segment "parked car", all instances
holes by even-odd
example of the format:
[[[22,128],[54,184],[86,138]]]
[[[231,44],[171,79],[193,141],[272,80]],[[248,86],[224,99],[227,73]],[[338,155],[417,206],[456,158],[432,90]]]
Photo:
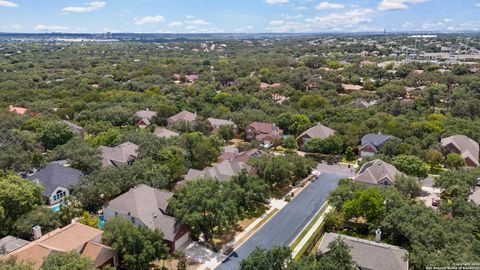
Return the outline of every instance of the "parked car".
[[[440,201],[440,199],[438,198],[432,198],[432,206],[436,206],[435,207],[439,205]]]

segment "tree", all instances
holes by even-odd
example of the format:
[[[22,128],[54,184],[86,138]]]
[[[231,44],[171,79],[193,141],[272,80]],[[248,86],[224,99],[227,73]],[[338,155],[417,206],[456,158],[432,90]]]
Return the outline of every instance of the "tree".
[[[446,157],[445,162],[445,166],[448,168],[453,169],[457,169],[457,170],[462,167],[465,166],[465,162],[463,158],[460,155],[456,153],[449,153]]]
[[[318,270],[354,270],[358,269],[350,254],[348,245],[343,242],[341,238],[337,238],[337,239],[329,243],[328,246],[329,252],[322,254],[317,254],[317,260]]]
[[[342,151],[343,143],[343,142],[340,136],[334,135],[332,136],[328,136],[330,137],[324,139],[316,138],[306,141],[305,145],[304,145],[307,152],[319,153],[326,154],[338,154]]]
[[[0,260],[0,269],[5,270],[33,270],[33,264],[31,263],[26,263],[20,262],[22,263],[17,262],[16,257],[10,256],[12,257],[9,257],[5,260]]]
[[[431,168],[429,169],[433,170],[435,166],[438,166],[444,159],[444,157],[442,153],[435,149],[432,148],[428,149],[425,155],[427,161],[430,165]]]
[[[83,224],[94,228],[98,228],[99,220],[97,216],[87,211],[84,211],[81,217],[78,221],[78,222]]]
[[[53,151],[51,160],[68,160],[73,168],[80,170],[85,173],[89,174],[96,170],[100,169],[101,165],[100,158],[100,152],[98,148],[92,147],[86,143],[80,138],[74,138],[68,142],[58,147]]]
[[[187,270],[187,258],[184,252],[179,252],[177,253],[178,261],[177,266],[177,270]]]
[[[40,142],[45,146],[45,148],[50,150],[55,148],[56,146],[65,144],[71,139],[73,138],[74,134],[66,124],[60,121],[51,120],[44,123],[40,128],[38,134]]]
[[[345,202],[353,199],[358,192],[365,189],[365,186],[361,184],[350,179],[340,179],[338,187],[330,192],[328,196],[328,202],[338,211],[342,210]]]
[[[421,184],[414,178],[406,176],[397,176],[396,179],[394,187],[401,193],[405,196],[412,199],[417,197],[421,195],[422,190],[421,189]]]
[[[404,155],[400,155],[393,158],[392,158],[391,162],[398,170],[407,174],[408,175],[423,178],[428,176],[428,168],[424,162],[419,158],[415,156]]]
[[[158,229],[152,230],[143,226],[138,226],[129,221],[122,218],[112,218],[106,222],[105,229],[102,239],[105,244],[110,246],[117,251],[122,265],[127,268],[137,270],[147,269],[152,261],[166,258],[168,254],[168,249],[163,240],[163,235]]]
[[[41,270],[95,270],[94,264],[92,260],[87,257],[81,256],[75,251],[68,252],[53,252],[48,255],[45,259],[40,269]]]
[[[219,149],[221,145],[217,145],[216,139],[219,137],[214,136],[206,137],[202,134],[198,132],[194,132],[190,133],[184,133],[180,138],[180,145],[189,152],[187,156],[193,167],[197,169],[202,169],[217,160],[219,153]]]
[[[345,152],[345,156],[348,161],[351,161],[356,159],[356,156],[354,151],[352,147],[350,146],[348,146]]]
[[[383,214],[385,209],[382,196],[376,187],[372,187],[365,190],[359,191],[356,193],[354,198],[345,202],[343,208],[345,215],[346,219],[350,219],[353,217],[365,217],[369,223],[373,223],[379,221]]]
[[[60,209],[57,213],[57,215],[61,222],[63,226],[65,226],[71,223],[73,219],[79,217],[83,212],[83,210],[81,202],[72,196],[67,196],[62,198],[62,202],[60,208]]]
[[[29,180],[20,177],[12,173],[6,172],[0,170],[0,237],[9,234],[15,221],[37,207],[43,204],[43,199],[42,195],[43,191],[43,186]]]
[[[282,144],[284,148],[291,149],[297,149],[298,147],[297,141],[296,141],[295,137],[291,136],[287,136],[289,137],[284,138]]]
[[[167,169],[169,178],[171,179],[172,184],[176,183],[177,181],[181,180],[188,170],[187,166],[187,162],[185,158],[186,151],[179,147],[173,146],[167,146],[158,151],[154,157],[154,159]]]
[[[263,181],[256,176],[250,175],[247,171],[243,170],[240,174],[232,177],[231,181],[239,185],[243,190],[243,200],[240,200],[240,206],[246,210],[253,211],[259,208],[263,204],[267,202],[269,198],[268,192],[269,188],[268,184]]]
[[[228,141],[234,138],[235,136],[235,131],[233,127],[234,126],[228,125],[221,125],[218,130],[218,135],[224,139],[226,141]]]
[[[256,247],[254,251],[247,257],[240,262],[240,270],[277,270],[288,269],[288,267],[292,261],[290,248],[286,247],[273,247],[270,251],[259,247]]]
[[[440,177],[435,180],[434,186],[442,189],[450,196],[463,198],[466,200],[471,193],[475,190],[478,179],[480,176],[480,170],[478,169],[468,171],[447,171],[440,174]]]
[[[343,213],[340,212],[335,209],[332,210],[325,215],[324,222],[324,230],[328,232],[334,232],[338,230],[339,229],[343,228],[344,220],[344,218]]]
[[[234,226],[238,220],[242,210],[238,208],[242,192],[238,185],[232,185],[231,181],[223,182],[219,182],[218,180],[206,178],[188,182],[179,189],[171,200],[169,205],[175,217],[188,226],[197,237],[202,233],[208,242],[214,237],[220,235]]]
[[[42,233],[46,234],[58,228],[62,225],[56,216],[49,208],[43,207],[39,207],[22,216],[14,223],[13,227],[13,231],[15,235],[23,239],[30,240],[34,240],[33,229],[37,225],[41,227]]]
[[[300,135],[303,132],[309,128],[312,124],[308,117],[302,114],[293,114],[290,119],[290,123],[288,127],[288,132],[293,135],[296,136]]]

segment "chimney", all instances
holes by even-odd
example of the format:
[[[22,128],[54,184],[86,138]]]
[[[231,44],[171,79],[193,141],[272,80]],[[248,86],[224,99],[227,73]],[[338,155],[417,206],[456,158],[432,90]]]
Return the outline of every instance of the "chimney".
[[[36,240],[42,237],[41,227],[37,225],[38,226],[33,227],[33,229],[34,239]]]
[[[378,243],[382,242],[381,241],[381,230],[378,228],[375,232],[375,241]]]

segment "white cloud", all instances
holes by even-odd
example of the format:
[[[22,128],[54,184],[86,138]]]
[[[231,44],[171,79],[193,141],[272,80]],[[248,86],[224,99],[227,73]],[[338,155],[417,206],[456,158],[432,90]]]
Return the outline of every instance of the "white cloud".
[[[330,30],[337,30],[345,28],[351,28],[358,25],[371,22],[370,16],[373,12],[373,10],[368,8],[363,9],[356,9],[342,13],[332,13],[328,15],[324,16],[319,16],[311,18],[307,18],[305,21],[311,24],[315,29]]]
[[[18,7],[18,4],[15,3],[10,1],[0,0],[0,7]]]
[[[202,19],[199,19],[195,20],[187,21],[187,24],[195,26],[200,26],[209,25],[210,23]]]
[[[141,25],[152,24],[160,23],[164,21],[165,19],[164,17],[160,15],[155,15],[157,16],[148,16],[141,18],[137,19],[139,18],[134,19],[134,23],[137,25]]]
[[[266,0],[265,2],[270,5],[279,4],[287,3],[290,1],[288,0]]]
[[[65,26],[49,25],[51,26],[41,24],[34,26],[34,30],[39,31],[56,32],[61,31],[65,31],[69,29],[69,28]]]
[[[283,25],[284,23],[284,21],[282,20],[274,20],[270,22],[271,27],[272,26],[276,26]]]
[[[343,4],[328,2],[322,2],[315,7],[317,10],[332,9],[340,9],[344,8],[344,6]]]
[[[382,0],[382,2],[378,5],[378,9],[383,11],[388,10],[404,10],[409,8],[410,7],[406,4],[412,4],[421,3],[429,1],[430,0]]]
[[[87,3],[86,2],[86,6],[72,6],[63,8],[62,11],[70,13],[85,13],[90,12],[103,8],[106,4],[106,2],[100,1],[96,1]]]
[[[172,27],[176,27],[184,25],[183,24],[183,23],[179,21],[175,21],[168,24],[168,26]]]
[[[248,26],[236,28],[233,30],[236,32],[249,32],[255,28],[251,25],[248,25]]]

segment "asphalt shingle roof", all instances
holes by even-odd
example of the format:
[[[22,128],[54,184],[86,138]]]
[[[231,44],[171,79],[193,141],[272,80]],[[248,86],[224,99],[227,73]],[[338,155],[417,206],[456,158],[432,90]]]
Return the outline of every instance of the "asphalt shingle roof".
[[[35,173],[33,175],[27,176],[27,179],[34,180],[38,180],[45,188],[43,195],[48,197],[54,192],[57,187],[61,187],[68,188],[73,185],[79,182],[82,172],[78,170],[69,167],[65,167],[62,162],[51,162],[45,167],[39,170]]]

